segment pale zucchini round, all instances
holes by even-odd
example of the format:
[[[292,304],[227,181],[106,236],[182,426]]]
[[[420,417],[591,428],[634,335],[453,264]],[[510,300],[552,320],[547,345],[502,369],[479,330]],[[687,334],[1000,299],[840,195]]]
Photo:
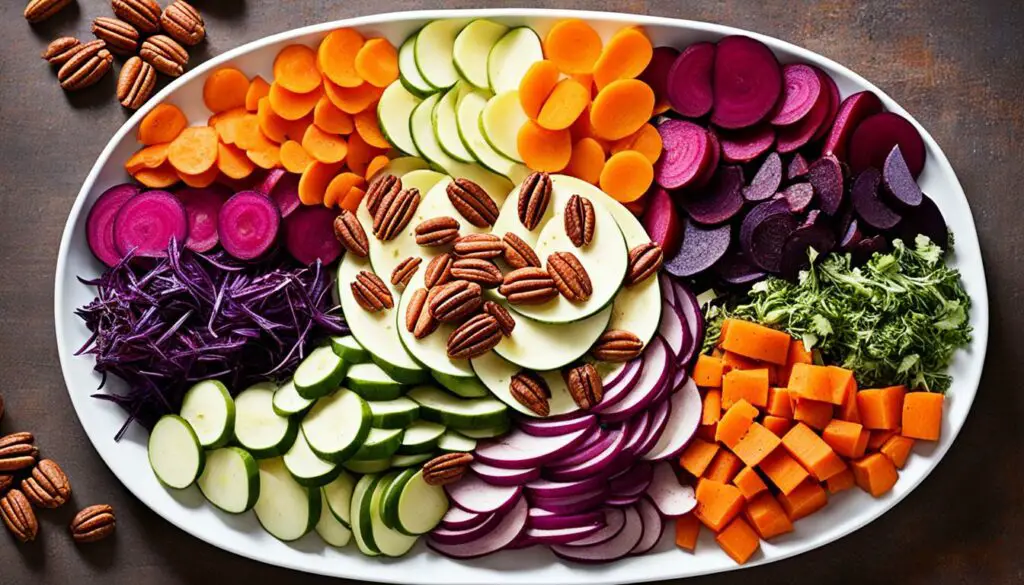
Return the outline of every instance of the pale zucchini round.
[[[401,444],[405,430],[400,428],[396,429],[387,429],[371,428],[369,433],[353,456],[353,459],[362,460],[374,460],[390,458],[397,450]]]
[[[397,454],[393,456],[390,463],[392,468],[403,468],[414,467],[418,468],[420,465],[433,458],[437,454],[434,452],[428,452],[426,453],[407,455]]]
[[[429,485],[424,479],[422,470],[417,470],[402,487],[397,500],[397,508],[396,519],[398,529],[407,534],[424,534],[434,529],[451,506],[442,486]]]
[[[431,86],[421,75],[416,65],[415,56],[415,44],[417,35],[413,34],[404,41],[399,50],[399,79],[402,85],[410,92],[420,97],[428,95],[437,91],[437,89]]]
[[[273,408],[273,398],[277,388],[273,383],[263,382],[254,385],[240,393],[235,400],[235,422],[234,429],[235,441],[257,459],[276,457],[284,454],[292,446],[298,431],[298,424],[296,420],[278,414]]]
[[[371,414],[368,405],[360,396],[349,390],[342,388],[330,396],[320,399],[303,418],[301,425],[302,431],[311,449],[319,458],[336,463],[342,463],[352,456],[362,445],[370,431]]]
[[[415,455],[434,452],[441,437],[446,431],[445,426],[434,422],[419,420],[411,424],[405,429],[405,433],[400,444],[397,449],[397,453],[403,455]]]
[[[184,396],[180,414],[191,426],[204,449],[214,449],[226,445],[232,437],[235,417],[235,407],[234,402],[224,384],[216,380],[206,380],[193,385]]]
[[[417,541],[417,536],[405,534],[388,527],[384,522],[382,516],[382,504],[384,495],[399,473],[393,471],[380,480],[374,488],[374,492],[370,501],[370,514],[372,531],[375,545],[384,556],[393,557],[401,557],[410,551]]]
[[[272,403],[273,408],[276,413],[281,416],[288,417],[305,412],[316,400],[304,398],[299,395],[292,380],[289,380],[276,390],[273,396]]]
[[[302,397],[308,399],[316,399],[327,395],[336,390],[345,377],[348,364],[334,352],[331,346],[325,345],[315,349],[300,363],[295,372],[292,380],[298,394]]]
[[[148,443],[148,457],[150,465],[159,481],[168,487],[175,489],[183,489],[192,485],[203,470],[204,462],[204,452],[199,440],[191,426],[184,418],[176,415],[165,415],[157,421],[151,432]]]
[[[380,556],[380,551],[375,544],[371,521],[370,504],[376,486],[380,479],[379,475],[369,473],[361,477],[355,485],[351,500],[351,508],[350,515],[353,538],[359,551],[366,556]]]
[[[347,388],[368,400],[394,400],[402,395],[402,384],[395,380],[382,368],[374,363],[356,364],[350,368],[345,381]]]
[[[321,491],[321,507],[320,518],[314,529],[324,542],[331,546],[338,548],[344,547],[350,542],[352,535],[352,531],[337,519],[337,518],[328,507],[328,503],[325,495]]]
[[[512,29],[499,39],[492,48],[488,56],[487,70],[490,89],[495,93],[499,93],[513,89],[518,89],[520,82],[527,71],[534,62],[542,60],[544,56],[540,38],[531,28],[525,26]]]
[[[254,508],[257,519],[267,532],[282,541],[295,541],[311,531],[319,520],[321,511],[321,497],[319,489],[305,487],[295,481],[280,458],[264,459],[259,462],[260,494]]]
[[[309,446],[303,433],[299,433],[291,449],[282,457],[286,467],[299,484],[309,487],[319,487],[329,483],[340,473],[341,469],[336,463],[322,459],[316,455]]]
[[[454,452],[471,452],[476,449],[477,444],[476,440],[465,436],[458,432],[454,431],[446,431],[444,435],[439,439],[437,447],[441,451],[449,453]]]
[[[475,375],[470,377],[454,376],[439,372],[433,370],[432,375],[435,381],[451,392],[463,398],[483,398],[489,396],[488,390]]]
[[[501,402],[491,398],[465,399],[457,397],[434,386],[418,386],[410,391],[407,396],[419,404],[421,418],[427,421],[438,423],[457,430],[470,429],[488,429],[505,423],[508,419],[507,407]]]
[[[501,155],[519,163],[523,162],[518,147],[518,131],[529,120],[521,105],[518,89],[512,89],[497,94],[489,99],[481,114],[480,125],[482,133],[488,144]]]
[[[464,82],[458,82],[452,88],[448,89],[436,104],[432,113],[432,122],[437,141],[444,152],[454,159],[463,162],[470,163],[475,162],[472,156],[466,149],[459,137],[456,115],[456,105],[460,97],[467,92]]]
[[[256,460],[246,451],[238,447],[224,447],[206,452],[206,464],[202,473],[197,480],[197,485],[204,496],[211,504],[225,512],[233,514],[243,513],[253,508],[259,498],[260,488],[259,466]]]
[[[477,19],[465,26],[456,38],[453,48],[453,62],[462,79],[479,89],[490,90],[487,67],[488,57],[492,48],[510,30],[507,26],[485,19]]]
[[[419,152],[414,143],[410,132],[409,121],[412,111],[418,106],[422,99],[415,94],[409,91],[405,84],[400,80],[394,82],[385,89],[381,96],[377,106],[378,125],[387,140],[397,148],[408,155],[419,157]]]
[[[454,41],[467,22],[462,19],[447,18],[435,20],[428,23],[417,33],[414,48],[416,66],[424,80],[433,87],[440,89],[445,89],[454,85],[460,78],[453,61]]]
[[[488,97],[477,90],[466,95],[460,100],[456,114],[457,123],[460,137],[467,149],[480,164],[487,169],[505,177],[516,183],[523,181],[530,173],[529,169],[523,165],[499,153],[485,138],[481,125],[483,112],[488,102]]]
[[[356,478],[350,473],[343,470],[339,474],[334,480],[321,488],[322,492],[325,496],[325,500],[331,511],[340,522],[347,527],[351,527],[351,500],[356,482]]]
[[[392,458],[388,458],[369,460],[361,460],[352,458],[341,465],[346,469],[354,473],[361,474],[366,474],[381,473],[388,470],[392,467]]]
[[[475,440],[489,439],[499,437],[508,433],[510,429],[510,423],[506,421],[506,423],[484,428],[476,429],[461,429],[459,432],[469,438]]]
[[[381,429],[390,429],[405,428],[418,418],[419,405],[408,398],[401,397],[396,399],[384,401],[367,401],[372,417],[372,426]]]

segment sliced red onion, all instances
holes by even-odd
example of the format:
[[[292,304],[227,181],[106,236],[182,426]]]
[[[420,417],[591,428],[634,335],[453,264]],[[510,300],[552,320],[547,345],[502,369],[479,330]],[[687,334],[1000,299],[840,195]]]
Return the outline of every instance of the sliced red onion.
[[[564,457],[550,461],[545,467],[564,466],[571,466],[588,460],[604,450],[614,439],[612,435],[612,431],[599,427],[595,427],[588,438],[573,450],[573,452]]]
[[[674,355],[670,361],[670,351],[666,343],[657,335],[648,345],[644,352],[644,362],[643,371],[636,385],[626,397],[611,407],[600,412],[603,420],[622,420],[635,414],[649,405],[663,386],[669,382],[675,362]]]
[[[485,536],[493,530],[502,520],[504,514],[491,514],[486,516],[484,521],[478,525],[467,528],[456,530],[445,528],[437,528],[430,533],[430,538],[439,544],[452,545],[462,545],[476,540]]]
[[[623,450],[624,453],[628,453],[632,456],[637,454],[637,448],[645,437],[651,421],[650,410],[646,410],[634,417],[627,423],[627,430],[628,438]]]
[[[642,494],[637,494],[637,495],[613,497],[609,497],[606,501],[606,505],[619,508],[626,508],[634,505],[642,498]]]
[[[467,543],[458,545],[447,545],[436,542],[432,538],[428,538],[428,546],[439,553],[452,558],[465,559],[480,557],[503,549],[515,541],[525,529],[528,509],[526,499],[520,498],[514,505],[508,514],[504,515],[500,523],[489,532],[477,539]]]
[[[602,510],[604,517],[604,528],[590,536],[568,543],[568,546],[590,546],[606,542],[614,538],[624,529],[626,521],[626,514],[621,510],[607,507]]]
[[[633,507],[624,508],[625,522],[623,529],[614,537],[601,543],[588,546],[572,545],[553,545],[552,550],[557,556],[569,560],[586,563],[597,563],[613,561],[626,556],[640,541],[643,534],[643,523],[637,510]]]
[[[657,442],[665,429],[669,415],[670,409],[670,401],[664,401],[656,406],[654,410],[650,411],[651,415],[651,421],[648,427],[647,435],[636,448],[636,453],[641,454],[647,453]]]
[[[536,544],[533,540],[528,537],[525,528],[522,533],[511,543],[502,550],[516,550],[530,547]]]
[[[470,467],[481,479],[490,484],[498,486],[520,486],[540,477],[540,468],[514,469],[508,469],[495,467],[475,460]]]
[[[640,461],[624,472],[617,475],[609,479],[609,486],[612,496],[618,497],[638,495],[644,492],[651,483],[653,475],[653,467],[648,463]]]
[[[685,348],[678,362],[687,365],[692,362],[704,340],[705,323],[702,311],[695,295],[688,287],[678,280],[673,280],[673,285],[676,293],[677,305],[680,309],[684,324],[688,327],[691,340],[691,348]]]
[[[621,428],[611,431],[612,440],[599,452],[591,456],[586,460],[573,465],[563,466],[551,466],[545,469],[545,475],[552,480],[561,481],[569,481],[597,475],[609,466],[622,452],[628,436]]]
[[[529,508],[528,519],[528,527],[542,529],[570,528],[597,524],[603,527],[605,523],[605,516],[601,510],[575,514],[556,514],[542,508]]]
[[[591,412],[599,413],[615,405],[629,394],[635,386],[641,375],[643,370],[643,355],[627,363],[622,371],[622,374],[613,385],[604,387],[604,394],[601,402],[590,410]]]
[[[589,429],[595,425],[597,421],[596,415],[588,414],[573,418],[569,418],[557,420],[543,419],[523,419],[518,422],[518,428],[528,434],[540,437],[548,437],[562,435],[581,430],[585,430]]]
[[[658,543],[663,531],[663,523],[662,518],[654,504],[647,498],[641,498],[637,503],[637,509],[643,524],[643,532],[639,542],[630,552],[631,555],[641,555],[647,553]]]
[[[484,463],[498,467],[516,469],[539,467],[551,460],[556,459],[572,452],[575,447],[584,440],[589,431],[583,430],[552,437],[537,437],[515,429],[509,434],[495,440],[488,441],[477,447],[474,457]]]
[[[521,486],[497,486],[486,482],[474,473],[468,472],[464,478],[457,482],[445,486],[445,490],[453,504],[466,511],[484,514],[494,513],[499,514],[512,508],[520,498],[522,491]]]
[[[663,301],[675,306],[676,302],[675,291],[671,277],[666,272],[661,272],[658,277],[661,296]]]
[[[649,460],[659,460],[673,457],[683,450],[697,430],[702,411],[702,402],[697,388],[691,377],[679,391],[671,395],[669,402],[670,410],[665,432],[661,434],[657,442],[642,458]]]
[[[672,353],[676,360],[680,358],[689,334],[688,328],[683,323],[681,310],[667,302],[663,302],[660,322],[658,332],[661,336],[668,344]]]
[[[662,515],[671,517],[680,516],[690,512],[697,505],[693,486],[681,484],[670,464],[666,462],[655,463],[652,481],[646,491],[647,495]]]
[[[452,505],[441,520],[440,526],[450,530],[463,530],[477,526],[489,519],[494,514],[480,514],[466,511]]]
[[[577,514],[598,509],[603,503],[608,495],[607,487],[603,486],[592,491],[581,494],[559,498],[546,498],[534,497],[530,498],[532,505],[557,514]]]
[[[534,542],[540,544],[551,545],[564,544],[576,540],[590,536],[602,529],[602,524],[591,524],[593,525],[568,528],[549,529],[527,528],[525,535]]]
[[[530,496],[534,496],[544,498],[557,498],[570,496],[588,492],[604,485],[606,478],[599,476],[574,481],[564,482],[557,482],[544,479],[539,479],[528,483],[525,487],[526,493]]]

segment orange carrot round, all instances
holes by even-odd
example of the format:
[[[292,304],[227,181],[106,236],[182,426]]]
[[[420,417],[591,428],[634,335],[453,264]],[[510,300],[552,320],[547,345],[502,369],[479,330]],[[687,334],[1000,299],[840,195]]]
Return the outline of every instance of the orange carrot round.
[[[152,145],[172,142],[188,125],[187,119],[179,108],[170,104],[159,104],[141,120],[137,133],[137,141],[144,145]]]
[[[257,75],[251,81],[245,97],[245,109],[252,113],[257,112],[260,99],[268,96],[270,89],[270,84],[261,77]]]
[[[571,77],[558,82],[549,96],[545,101],[537,118],[537,122],[541,127],[551,130],[561,130],[570,127],[590,103],[590,90]]]
[[[188,186],[195,188],[204,188],[213,184],[220,174],[219,168],[215,165],[206,171],[197,175],[192,175],[178,171],[179,178]]]
[[[340,202],[340,207],[354,213],[357,211],[358,207],[365,195],[365,189],[358,187],[352,187],[342,200]]]
[[[570,74],[591,72],[602,51],[602,41],[596,31],[587,23],[579,19],[567,19],[556,23],[549,32],[544,42],[544,53],[546,57],[554,62],[562,72]]]
[[[217,113],[234,108],[245,107],[247,95],[250,83],[248,78],[238,69],[231,67],[223,67],[212,72],[204,82],[203,91],[203,102],[211,112]]]
[[[326,95],[319,100],[314,110],[314,123],[323,130],[331,133],[347,135],[352,133],[355,129],[354,122],[352,116],[342,111],[335,106]]]
[[[280,158],[282,166],[288,171],[293,173],[300,174],[305,170],[306,166],[314,160],[306,151],[299,142],[293,140],[289,140],[281,144],[280,151]]]
[[[600,178],[601,172],[605,165],[605,155],[602,145],[592,138],[583,138],[574,144],[569,162],[564,172],[569,175],[596,185]]]
[[[365,110],[378,100],[383,92],[381,88],[365,83],[353,88],[343,87],[325,80],[324,88],[326,95],[333,104],[344,112],[353,115]]]
[[[285,121],[286,128],[285,132],[287,139],[293,140],[301,142],[309,126],[313,125],[313,115],[310,114],[300,119],[292,121]]]
[[[634,201],[642,196],[650,186],[653,180],[653,166],[646,156],[636,151],[629,150],[616,153],[609,158],[601,172],[599,182],[601,189],[617,200],[624,203]]]
[[[558,82],[560,73],[556,65],[551,60],[542,60],[533,63],[524,75],[519,86],[519,97],[521,106],[528,117],[535,120],[540,115],[541,109]]]
[[[144,169],[153,169],[161,166],[166,163],[168,154],[168,143],[144,147],[132,155],[125,163],[125,169],[130,175]]]
[[[387,165],[390,160],[386,155],[376,155],[368,164],[365,174],[365,178],[368,180],[372,178],[379,171]]]
[[[267,141],[260,148],[248,150],[246,152],[247,157],[255,164],[261,168],[269,170],[281,166],[280,157],[280,145]]]
[[[631,135],[617,141],[611,145],[611,151],[613,154],[626,150],[634,150],[639,152],[648,158],[652,164],[656,163],[662,152],[663,146],[662,140],[660,135],[655,127],[649,123],[642,126],[639,130]]]
[[[377,148],[386,149],[390,148],[391,144],[383,134],[378,124],[377,112],[372,108],[362,111],[354,116],[354,122],[355,128],[361,138],[369,145]]]
[[[133,178],[145,186],[154,189],[159,189],[168,187],[177,183],[180,179],[174,167],[170,163],[166,163],[156,168],[145,168],[133,174]]]
[[[244,150],[232,145],[222,143],[218,145],[217,168],[226,176],[232,179],[243,179],[249,176],[254,170],[254,165],[247,157]]]
[[[348,147],[344,137],[326,133],[314,124],[308,127],[302,139],[302,148],[314,159],[323,163],[339,163],[344,159],[348,151]]]
[[[324,194],[323,203],[326,207],[333,207],[342,202],[349,192],[352,187],[361,187],[365,185],[365,179],[361,176],[351,172],[343,172],[335,176],[328,185]]]
[[[556,172],[560,171],[568,165],[572,152],[571,133],[567,130],[547,130],[532,120],[528,120],[520,129],[517,138],[517,146],[525,164],[530,168],[537,171]]]
[[[651,42],[641,30],[635,27],[628,27],[617,32],[605,47],[600,57],[595,64],[593,73],[596,86],[601,89],[613,81],[621,79],[633,79],[640,75],[651,61],[653,54],[653,48]]]
[[[355,62],[358,53],[364,43],[364,39],[359,33],[352,29],[338,29],[328,34],[320,44],[317,54],[317,63],[320,70],[326,78],[335,84],[342,87],[358,87],[363,81],[356,69]]]
[[[275,142],[282,143],[287,140],[286,132],[287,132],[289,121],[283,119],[274,112],[268,98],[260,98],[257,113],[258,124],[261,131],[271,140]]]
[[[245,115],[251,115],[246,108],[234,108],[211,116],[207,125],[214,128],[217,132],[220,141],[229,144],[234,144],[233,126],[230,122]]]
[[[342,167],[341,163],[331,164],[326,164],[318,161],[314,161],[309,164],[301,175],[298,188],[300,201],[308,206],[322,203],[328,185],[335,175],[339,172]]]
[[[635,79],[626,79],[612,82],[600,91],[593,101],[590,112],[590,122],[596,134],[608,140],[616,140],[626,137],[640,129],[651,117],[655,101],[654,93],[648,85]]]
[[[304,45],[295,44],[283,48],[276,57],[273,64],[273,73],[275,82],[292,92],[303,94],[313,91],[321,84],[322,77],[317,68],[317,55],[312,49]]]
[[[597,88],[594,82],[594,78],[593,74],[574,74],[569,77],[575,80],[588,89],[592,99],[597,93]]]
[[[234,137],[234,144],[243,150],[258,149],[267,138],[262,132],[259,126],[258,116],[250,114],[245,115],[225,122],[232,127],[228,134]]]
[[[186,128],[170,144],[168,148],[168,162],[177,170],[192,175],[198,175],[214,166],[217,158],[217,147],[218,141],[217,134],[213,128],[203,126]]]
[[[377,87],[385,88],[391,83],[398,79],[399,74],[397,49],[385,38],[374,38],[366,41],[357,53],[354,62],[355,71],[363,80]]]
[[[275,81],[271,86],[268,96],[270,104],[275,113],[286,120],[296,120],[303,117],[312,112],[323,93],[319,87],[308,93],[297,93],[289,91]]]
[[[356,132],[349,136],[348,145],[348,153],[345,161],[350,171],[359,175],[365,176],[370,162],[375,157],[384,153],[384,149],[379,149],[370,145]]]

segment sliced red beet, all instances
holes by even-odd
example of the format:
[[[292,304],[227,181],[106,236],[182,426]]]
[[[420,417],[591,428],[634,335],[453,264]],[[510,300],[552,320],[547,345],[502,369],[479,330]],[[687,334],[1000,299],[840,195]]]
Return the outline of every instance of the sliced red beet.
[[[269,197],[275,202],[281,214],[282,218],[286,218],[302,205],[299,196],[299,184],[300,176],[289,173],[278,181],[273,190],[269,193]]]
[[[923,194],[916,180],[912,175],[902,154],[900,147],[896,144],[886,159],[882,171],[882,181],[885,193],[891,196],[891,201],[899,207],[916,207],[920,205],[923,199]]]
[[[742,191],[744,183],[742,168],[735,165],[726,165],[719,168],[711,182],[705,187],[685,193],[681,201],[682,208],[694,221],[706,225],[716,225],[727,222],[735,216],[742,209],[743,201]]]
[[[782,69],[784,84],[781,102],[778,109],[770,121],[774,126],[785,126],[796,123],[809,114],[817,102],[824,89],[822,80],[815,68],[805,64],[786,64]]]
[[[325,265],[331,263],[339,257],[342,251],[341,245],[334,235],[333,230],[333,222],[337,215],[337,211],[320,206],[304,206],[285,220],[285,246],[289,253],[299,262],[308,265],[318,259]]]
[[[756,202],[767,200],[776,194],[782,182],[782,161],[778,153],[772,151],[766,158],[749,185],[743,188],[742,192],[744,197],[747,201]]]
[[[835,236],[827,219],[817,210],[812,210],[803,224],[791,233],[784,246],[782,251],[781,274],[786,278],[793,279],[797,277],[799,271],[808,267],[809,263],[808,249],[813,248],[820,254],[826,254],[834,248],[836,243]]]
[[[681,226],[681,219],[668,192],[656,186],[649,195],[649,201],[642,217],[642,223],[651,239],[661,247],[665,255],[670,256],[674,254],[679,245],[682,234]]]
[[[839,89],[835,81],[825,72],[815,68],[819,73],[819,77],[823,84],[823,91],[827,92],[829,96],[829,108],[826,116],[821,125],[812,138],[810,142],[817,142],[826,136],[832,128],[837,116],[841,102],[841,97]]]
[[[114,241],[122,257],[130,253],[136,257],[159,258],[166,257],[168,247],[172,240],[181,243],[188,238],[188,218],[185,208],[175,196],[166,191],[155,190],[142,193],[126,201],[121,207],[114,220]]]
[[[817,99],[809,113],[797,122],[788,126],[777,128],[776,150],[784,154],[794,152],[809,143],[825,122],[831,109],[831,97],[828,91],[819,93]]]
[[[867,225],[880,230],[888,230],[894,228],[899,222],[902,217],[882,201],[879,196],[879,188],[881,180],[879,171],[874,168],[868,168],[859,174],[853,184],[851,192],[853,207],[858,217]]]
[[[684,117],[697,118],[702,117],[712,110],[714,99],[712,84],[712,74],[716,58],[716,46],[709,42],[699,42],[690,45],[676,58],[669,71],[668,76],[667,96],[672,109]]]
[[[839,162],[833,155],[825,155],[813,163],[808,170],[808,179],[818,197],[820,209],[829,215],[836,215],[842,205],[845,193],[843,171]]]
[[[661,46],[654,49],[650,62],[638,78],[647,84],[655,94],[656,104],[668,100],[668,95],[670,80],[670,72],[680,53],[676,48],[669,46]]]
[[[921,204],[910,213],[906,214],[896,229],[895,237],[900,237],[908,247],[912,246],[917,235],[922,234],[926,236],[943,250],[949,250],[949,233],[946,222],[941,212],[933,200],[928,195],[923,195]]]
[[[915,179],[920,175],[925,163],[925,146],[919,132],[906,118],[891,112],[882,112],[865,119],[856,129],[851,137],[849,145],[849,163],[853,172],[857,173],[869,167],[883,168],[886,158],[895,146],[899,146],[911,174]]]
[[[723,132],[720,141],[721,145],[722,157],[726,162],[735,163],[747,163],[761,156],[773,146],[775,141],[775,130],[770,124],[762,124],[745,130],[730,132]]]
[[[274,169],[268,170],[263,178],[252,190],[254,190],[269,196],[276,186],[278,182],[289,174],[283,169],[278,168]]]
[[[882,253],[888,251],[889,247],[889,243],[885,236],[881,235],[876,235],[861,240],[852,247],[851,254],[852,261],[855,265],[859,265],[868,261],[876,253]]]
[[[722,151],[720,142],[714,130],[708,129],[709,144],[710,152],[710,161],[704,170],[691,184],[689,188],[696,188],[705,186],[711,181],[718,169],[722,156]]]
[[[809,207],[814,198],[814,188],[808,183],[802,182],[791,185],[782,191],[775,195],[775,198],[784,200],[792,213],[802,213]]]
[[[748,213],[741,224],[740,233],[740,245],[744,253],[757,266],[769,272],[778,273],[781,267],[783,246],[797,226],[797,219],[790,211],[785,200],[774,199],[759,204]]]
[[[670,119],[662,122],[657,128],[663,143],[663,153],[655,165],[655,179],[660,186],[666,189],[678,189],[690,184],[705,171],[713,161],[710,133],[699,125],[686,121]]]
[[[731,240],[731,226],[727,224],[716,228],[707,228],[700,226],[691,220],[685,220],[682,244],[676,254],[664,263],[665,269],[668,273],[677,277],[689,277],[700,273],[717,263],[728,251]]]
[[[772,111],[782,92],[783,81],[781,68],[775,56],[768,47],[759,41],[745,36],[728,36],[718,41],[712,77],[712,86],[714,101],[711,122],[721,128],[738,129],[752,126],[766,119]]]
[[[792,181],[804,177],[807,173],[809,169],[809,162],[800,153],[796,153],[790,161],[787,167],[786,177],[787,181]]]
[[[234,195],[221,207],[218,219],[218,232],[221,244],[227,253],[240,260],[250,260],[260,257],[270,249],[276,241],[280,227],[280,214],[276,205],[265,195],[256,191],[243,191]]]
[[[189,234],[184,247],[197,252],[206,252],[214,248],[219,242],[217,222],[220,208],[231,195],[227,188],[221,185],[215,184],[205,188],[186,188],[179,190],[175,194],[185,207],[188,216],[189,228]]]
[[[858,222],[856,218],[852,218],[843,231],[839,243],[839,247],[844,251],[850,251],[854,245],[864,237],[860,230]]]
[[[141,190],[138,185],[126,183],[111,187],[100,195],[90,209],[86,222],[86,234],[88,246],[96,258],[108,266],[113,266],[120,262],[123,257],[115,242],[114,233],[114,223],[118,212],[125,203],[137,195]]]
[[[754,265],[739,249],[726,255],[718,262],[714,265],[713,270],[719,277],[723,281],[727,284],[740,286],[750,284],[764,278],[766,273]]]
[[[864,91],[848,96],[840,105],[822,150],[826,154],[833,154],[841,161],[846,162],[850,138],[859,124],[865,119],[883,111],[883,105],[877,95],[870,91]]]

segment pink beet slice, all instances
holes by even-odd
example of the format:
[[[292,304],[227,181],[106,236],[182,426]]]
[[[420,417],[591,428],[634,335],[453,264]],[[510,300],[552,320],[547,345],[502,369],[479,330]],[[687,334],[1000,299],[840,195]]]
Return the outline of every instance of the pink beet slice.
[[[278,181],[268,195],[275,203],[278,207],[281,214],[282,218],[287,218],[301,205],[298,188],[300,177],[299,175],[289,173]]]
[[[716,58],[716,46],[709,42],[698,42],[687,47],[676,59],[671,68],[668,75],[667,97],[672,108],[682,116],[693,118],[704,117],[712,108],[714,102],[712,84],[712,74]]]
[[[292,213],[285,221],[285,248],[300,263],[308,265],[319,259],[323,264],[330,264],[339,257],[342,251],[341,245],[333,234],[333,222],[337,215],[337,211],[320,206],[304,206]]]
[[[269,198],[257,191],[243,191],[232,196],[221,208],[218,219],[218,233],[222,246],[227,253],[240,260],[250,260],[260,257],[271,248],[276,241],[281,221],[277,206]]]
[[[722,156],[726,162],[735,163],[747,163],[754,160],[764,154],[775,144],[776,131],[770,124],[762,124],[755,127],[735,132],[723,133],[720,139]]]
[[[836,115],[823,147],[823,153],[835,155],[840,161],[846,161],[850,138],[857,127],[864,119],[875,114],[882,112],[883,106],[877,95],[870,91],[864,91],[849,96],[842,102]]]
[[[656,187],[651,194],[647,207],[642,217],[642,223],[651,239],[661,247],[665,255],[672,256],[678,247],[681,236],[681,220],[668,192],[663,189]]]
[[[663,153],[655,165],[655,180],[664,189],[677,189],[687,186],[703,173],[712,161],[711,141],[708,131],[696,124],[686,121],[671,119],[663,121],[657,128],[663,143]]]
[[[710,161],[704,170],[689,187],[693,188],[702,187],[708,184],[717,172],[722,156],[720,142],[714,130],[708,129],[708,133],[710,148]]]
[[[821,92],[811,111],[799,121],[791,125],[778,128],[777,133],[776,150],[780,153],[785,154],[794,152],[809,143],[818,131],[825,123],[831,107],[831,95],[827,92]]]
[[[196,252],[206,252],[212,249],[219,243],[218,228],[218,217],[221,206],[231,196],[226,187],[215,184],[205,188],[184,188],[175,193],[184,206],[188,215],[189,229],[189,234],[185,243],[185,247]]]
[[[121,207],[114,220],[114,241],[122,257],[132,252],[135,257],[162,258],[167,256],[167,250],[172,240],[182,244],[188,236],[188,220],[185,208],[175,196],[166,191],[155,190],[140,194],[126,201]]]
[[[793,181],[806,175],[809,168],[809,163],[801,154],[796,153],[793,157],[788,166],[787,169],[786,177],[788,181]]]
[[[778,153],[773,152],[766,158],[748,186],[744,187],[742,192],[744,197],[747,201],[756,202],[766,200],[774,196],[781,185],[783,172],[781,158]]]
[[[818,73],[823,85],[823,91],[828,93],[829,97],[829,109],[825,119],[811,140],[813,142],[817,142],[826,136],[832,128],[841,104],[841,96],[836,82],[826,73],[819,69],[815,68]]]
[[[134,184],[126,183],[111,187],[100,195],[90,209],[86,223],[86,234],[88,246],[96,258],[108,266],[113,266],[120,262],[123,256],[115,243],[114,234],[114,223],[118,212],[125,203],[140,192],[140,187]]]
[[[887,157],[894,147],[898,145],[911,175],[916,179],[923,169],[925,162],[925,146],[919,132],[906,118],[891,112],[884,112],[868,117],[859,124],[850,139],[849,148],[849,162],[852,172],[857,173],[869,167],[882,169]]]
[[[650,63],[640,75],[639,79],[647,84],[655,94],[656,103],[662,103],[668,99],[670,72],[680,53],[676,48],[669,46],[661,46],[654,49]]]
[[[800,121],[811,112],[823,90],[823,83],[816,70],[809,65],[801,64],[788,64],[783,67],[784,88],[781,105],[771,120],[771,124],[778,126],[786,126]]]
[[[783,84],[782,71],[775,56],[768,47],[759,41],[745,36],[728,36],[719,41],[716,50],[712,79],[714,101],[711,122],[717,126],[728,129],[738,129],[752,126],[766,119],[772,111],[781,94]]]

